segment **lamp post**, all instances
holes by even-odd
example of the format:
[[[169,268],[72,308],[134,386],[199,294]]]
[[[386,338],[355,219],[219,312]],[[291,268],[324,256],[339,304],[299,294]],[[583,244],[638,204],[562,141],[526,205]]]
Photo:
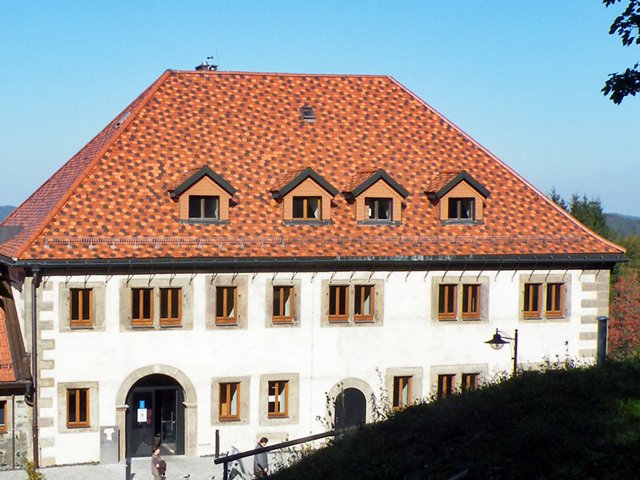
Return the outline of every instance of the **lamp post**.
[[[518,342],[518,330],[516,329],[513,337],[506,336],[497,329],[491,340],[483,342],[490,345],[493,349],[498,350],[502,348],[505,344],[509,343],[513,343],[513,375],[517,374],[517,364]]]

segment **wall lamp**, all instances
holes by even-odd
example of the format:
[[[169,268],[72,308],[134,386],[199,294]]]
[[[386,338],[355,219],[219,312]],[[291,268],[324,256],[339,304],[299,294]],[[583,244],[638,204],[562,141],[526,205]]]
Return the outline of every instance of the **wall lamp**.
[[[496,331],[492,338],[484,343],[489,344],[493,349],[498,350],[502,348],[506,344],[513,344],[513,375],[517,374],[517,363],[518,341],[518,330],[516,329],[513,337],[506,336],[504,333],[496,329]]]

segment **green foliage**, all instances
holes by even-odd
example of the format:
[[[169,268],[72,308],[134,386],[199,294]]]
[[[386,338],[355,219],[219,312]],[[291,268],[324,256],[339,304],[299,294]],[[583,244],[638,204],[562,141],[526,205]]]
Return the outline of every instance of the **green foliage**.
[[[619,35],[624,46],[636,45],[640,45],[640,0],[625,0],[628,4],[622,13],[616,17],[609,30],[609,34],[614,35]],[[605,95],[610,95],[610,99],[616,104],[620,104],[627,95],[634,95],[640,91],[640,76],[639,63],[636,63],[632,68],[628,68],[622,73],[611,73],[602,90]],[[622,0],[602,0],[606,7],[622,2]]]
[[[332,445],[309,456],[289,469],[275,474],[273,480],[283,480],[304,478],[310,480],[366,478],[371,479],[447,479],[465,470],[470,471],[466,479],[499,480],[516,479],[607,480],[637,477],[637,460],[640,454],[640,362],[610,362],[601,368],[560,368],[562,362],[551,362],[552,368],[545,371],[523,372],[505,382],[486,386],[480,390],[409,408],[394,414],[386,421],[370,425],[360,431],[336,440]]]
[[[27,480],[46,480],[46,479],[45,475],[40,472],[37,471],[33,462],[28,460],[26,460],[24,465],[26,473],[27,473]]]
[[[616,233],[607,226],[606,218],[600,200],[598,199],[589,198],[583,194],[581,198],[577,193],[573,193],[568,203],[557,193],[554,187],[548,197],[549,198],[583,224],[593,231],[606,238],[612,240],[616,239]]]

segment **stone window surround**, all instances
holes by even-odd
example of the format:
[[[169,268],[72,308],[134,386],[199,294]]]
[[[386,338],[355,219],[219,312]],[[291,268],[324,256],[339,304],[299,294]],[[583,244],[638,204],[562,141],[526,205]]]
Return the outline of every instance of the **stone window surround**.
[[[10,428],[9,422],[10,414],[9,410],[10,408],[10,403],[5,399],[0,397],[0,404],[4,404],[3,407],[3,415],[0,415],[0,421],[2,422],[0,425],[0,434],[8,432]]]
[[[484,275],[479,276],[475,275],[469,275],[459,276],[452,275],[448,276],[438,276],[432,277],[431,288],[431,323],[440,325],[465,323],[471,324],[488,323],[489,319],[489,292],[490,280],[488,276]],[[480,318],[462,318],[462,301],[463,297],[462,288],[462,284],[476,284],[480,285]],[[439,288],[440,284],[457,285],[456,294],[456,319],[444,319],[440,320],[438,317],[439,303]]]
[[[383,326],[384,312],[384,280],[380,279],[364,279],[342,280],[337,279],[333,280],[322,280],[321,287],[321,327],[360,327]],[[365,321],[354,321],[354,306],[355,294],[354,285],[370,285],[374,286],[374,309],[373,320]],[[349,286],[348,321],[329,321],[330,290],[329,286]]]
[[[300,327],[301,311],[301,280],[299,279],[285,280],[274,279],[266,282],[265,322],[267,328],[271,327],[275,328]],[[293,321],[289,323],[285,322],[273,322],[273,288],[279,286],[289,286],[293,287],[293,308],[294,316]]]
[[[260,386],[259,425],[264,426],[294,425],[299,423],[299,374],[295,373],[283,373],[281,374],[269,374],[261,375],[260,380]],[[285,417],[280,417],[268,418],[268,381],[288,381],[288,415]]]
[[[394,390],[394,377],[411,377],[411,395],[410,404],[413,404],[419,401],[423,398],[422,390],[423,376],[423,367],[393,367],[386,369],[385,380],[385,385],[387,392],[389,406],[392,406]]]
[[[99,432],[99,395],[98,382],[59,382],[57,386],[58,412],[58,433],[64,433],[93,432]],[[89,420],[90,422],[89,427],[67,428],[67,389],[89,389]]]
[[[72,282],[59,283],[59,328],[60,332],[86,331],[86,330],[105,331],[105,282]],[[93,326],[77,326],[71,327],[70,322],[70,313],[71,289],[92,289],[93,293],[93,307],[92,312]]]
[[[571,309],[571,275],[567,273],[565,274],[520,274],[519,279],[519,292],[518,317],[519,321],[530,323],[543,322],[566,322],[570,321]],[[524,285],[532,283],[537,284],[542,284],[540,303],[540,317],[529,318],[525,318],[523,314],[524,302]],[[562,316],[547,316],[545,312],[547,291],[546,285],[550,283],[559,283],[563,284],[563,292],[564,312]]]
[[[238,376],[236,377],[215,377],[211,379],[211,425],[245,425],[250,423],[250,376]],[[240,419],[219,420],[220,384],[226,383],[240,383],[240,403],[239,407]]]
[[[220,274],[215,274],[205,276],[206,290],[206,307],[205,316],[207,329],[247,329],[248,305],[248,275]],[[216,303],[216,287],[229,287],[234,285],[237,289],[237,303],[236,307],[237,311],[235,324],[223,324],[217,325],[215,321]]]
[[[160,330],[181,329],[193,329],[193,287],[189,279],[183,278],[173,278],[161,276],[156,276],[152,279],[146,278],[134,278],[130,280],[122,279],[120,283],[120,289],[119,293],[120,303],[120,331]],[[160,326],[160,288],[182,288],[182,312],[181,325],[172,325]],[[153,288],[153,325],[145,326],[131,326],[132,308],[132,288]]]
[[[481,385],[486,380],[487,376],[488,368],[487,364],[461,364],[457,365],[444,365],[432,366],[430,370],[430,383],[431,387],[430,392],[434,399],[437,395],[438,383],[438,375],[454,375],[454,391],[459,391],[462,380],[462,374],[479,374],[478,384]]]

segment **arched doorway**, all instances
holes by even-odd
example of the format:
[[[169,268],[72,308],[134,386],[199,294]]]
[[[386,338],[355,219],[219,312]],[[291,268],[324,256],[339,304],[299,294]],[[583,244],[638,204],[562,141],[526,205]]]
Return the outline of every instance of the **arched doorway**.
[[[153,446],[160,445],[162,455],[185,454],[185,423],[184,392],[180,384],[173,378],[167,375],[155,373],[144,377],[136,381],[127,393],[126,403],[129,407],[126,413],[126,448],[127,456],[136,457],[145,457],[150,455]]]
[[[335,428],[338,429],[360,426],[366,424],[366,399],[363,393],[358,388],[346,388],[337,395],[334,403],[335,413]]]

